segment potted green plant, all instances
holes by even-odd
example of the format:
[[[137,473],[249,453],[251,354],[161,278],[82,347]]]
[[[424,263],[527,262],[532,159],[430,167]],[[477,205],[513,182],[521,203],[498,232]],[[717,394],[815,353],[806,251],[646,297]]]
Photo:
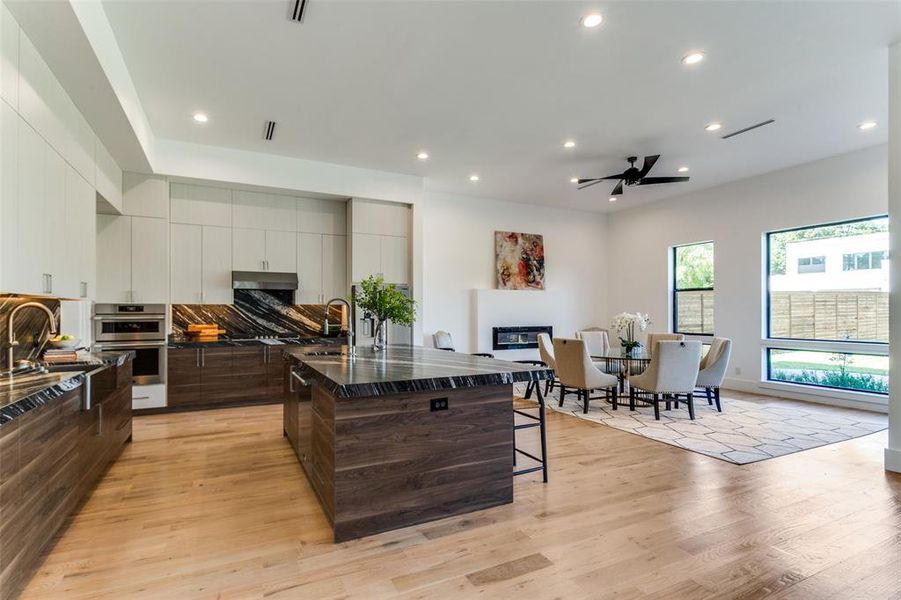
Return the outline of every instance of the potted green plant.
[[[397,285],[384,283],[383,276],[370,276],[359,283],[359,291],[354,295],[353,299],[356,304],[368,317],[373,319],[373,350],[381,350],[387,346],[387,322],[391,321],[406,326],[411,326],[415,320],[416,302],[397,289]]]

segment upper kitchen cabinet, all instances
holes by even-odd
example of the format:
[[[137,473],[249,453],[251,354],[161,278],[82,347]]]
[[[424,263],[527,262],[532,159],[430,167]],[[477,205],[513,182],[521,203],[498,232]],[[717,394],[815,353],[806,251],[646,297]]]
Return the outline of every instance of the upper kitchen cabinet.
[[[65,250],[60,253],[64,262],[59,283],[59,289],[54,288],[54,294],[68,298],[95,298],[96,274],[96,224],[95,213],[96,197],[94,188],[70,165],[66,165],[65,214]]]
[[[123,199],[122,210],[123,214],[131,216],[152,217],[168,219],[169,215],[169,181],[164,177],[128,172],[124,172],[123,177]]]
[[[226,188],[171,182],[170,187],[170,222],[227,227],[232,227],[232,191]]]
[[[168,223],[164,220],[155,218],[106,215],[97,215],[97,269],[98,275],[97,300],[103,302],[126,302],[167,303],[169,299]]]
[[[96,166],[95,173],[97,193],[101,195],[108,203],[121,212],[123,203],[122,194],[122,172],[115,161],[101,142],[95,138],[95,162]]]
[[[298,232],[338,235],[346,235],[347,229],[346,220],[347,204],[343,201],[300,197],[296,198],[297,206]]]
[[[233,223],[244,228],[261,229],[273,231],[297,232],[297,202],[296,198],[288,196],[240,190],[233,190],[232,215]]]
[[[297,272],[296,253],[296,234],[292,232],[241,228],[234,228],[232,232],[233,246],[233,268],[237,271],[256,271]]]
[[[351,199],[349,211],[351,238],[351,272],[353,281],[358,282],[371,275],[382,275],[388,283],[406,284],[410,283],[409,252],[411,213],[409,205],[362,199]]]
[[[20,120],[15,111],[5,102],[0,102],[0,165],[0,291],[13,293],[17,288],[17,278],[19,268],[18,255],[18,134]]]
[[[233,295],[231,274],[232,248],[231,230],[227,228],[173,223],[170,227],[170,254],[172,258],[170,272],[170,303],[189,304],[203,303],[222,304],[231,304]]]
[[[299,286],[297,297],[298,304],[316,304],[323,303],[331,298],[345,296],[347,292],[346,236],[308,233],[298,233],[297,258]]]
[[[18,83],[19,75],[18,71],[19,57],[19,29],[18,25],[5,5],[0,2],[0,97],[14,108],[18,110]]]

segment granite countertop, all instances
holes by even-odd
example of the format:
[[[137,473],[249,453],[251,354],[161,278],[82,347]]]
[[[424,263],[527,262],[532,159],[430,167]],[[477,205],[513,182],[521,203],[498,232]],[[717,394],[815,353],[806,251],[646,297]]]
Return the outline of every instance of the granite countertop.
[[[213,347],[247,347],[268,345],[275,347],[287,345],[292,346],[320,346],[326,344],[334,345],[346,343],[346,337],[301,337],[266,339],[231,338],[221,337],[215,341],[196,341],[186,338],[170,336],[167,345],[168,349],[183,349]]]
[[[335,345],[305,348],[285,348],[282,354],[300,365],[299,375],[316,380],[335,396],[341,398],[356,398],[418,391],[441,390],[490,385],[499,385],[551,379],[554,370],[548,368],[416,346],[392,346],[377,352],[366,346],[357,346],[355,357],[348,357],[346,345],[340,347],[340,355],[335,355],[339,350]]]
[[[51,365],[55,369],[72,369],[58,372],[26,374],[13,377],[0,377],[0,427],[27,412],[44,405],[68,392],[81,387],[86,379],[86,372],[102,366],[120,366],[133,359],[136,354],[132,351],[119,352],[113,351],[104,352],[79,352],[75,362]]]

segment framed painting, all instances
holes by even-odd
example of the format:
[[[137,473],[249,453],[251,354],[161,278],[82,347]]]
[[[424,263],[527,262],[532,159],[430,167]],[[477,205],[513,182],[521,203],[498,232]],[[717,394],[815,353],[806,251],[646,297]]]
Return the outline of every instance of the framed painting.
[[[545,269],[543,235],[537,234],[495,231],[495,249],[497,288],[507,290],[545,290]]]

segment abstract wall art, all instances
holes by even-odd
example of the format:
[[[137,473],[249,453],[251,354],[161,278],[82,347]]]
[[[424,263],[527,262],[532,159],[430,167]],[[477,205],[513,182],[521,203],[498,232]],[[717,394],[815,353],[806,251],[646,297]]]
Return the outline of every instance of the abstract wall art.
[[[545,269],[543,235],[537,234],[495,231],[495,247],[497,288],[507,290],[545,290]]]

